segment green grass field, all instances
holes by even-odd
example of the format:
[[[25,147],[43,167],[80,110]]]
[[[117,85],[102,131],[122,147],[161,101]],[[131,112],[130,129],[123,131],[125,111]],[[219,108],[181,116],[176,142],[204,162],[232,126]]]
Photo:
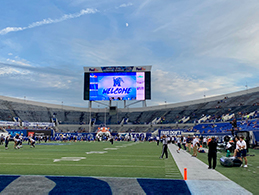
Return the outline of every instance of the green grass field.
[[[217,158],[217,165],[216,170],[238,184],[254,194],[259,194],[259,150],[249,149],[249,154],[252,155],[256,155],[254,156],[247,156],[248,162],[248,166],[247,168],[239,167],[225,167],[220,164],[220,159],[222,156],[226,156],[226,153],[218,153]],[[205,163],[208,164],[208,154],[206,153],[198,153],[198,158]]]
[[[72,142],[64,143],[58,142],[62,145],[36,145],[36,148],[31,148],[26,142],[21,149],[17,150],[13,149],[13,142],[11,142],[8,150],[5,150],[3,144],[0,148],[0,174],[5,175],[51,175],[74,176],[116,177],[149,178],[183,179],[171,155],[169,155],[169,159],[165,160],[159,159],[162,149],[161,145],[157,146],[155,142],[133,143],[135,142],[116,142],[112,145],[108,142]],[[233,167],[229,168],[221,166],[219,161],[220,157],[227,155],[223,153],[218,154],[218,158],[216,170],[254,194],[258,194],[259,188],[259,150],[250,150],[249,154],[256,156],[248,156],[248,168]],[[198,158],[207,164],[207,153],[199,153]],[[80,157],[84,159],[77,161],[73,161],[69,157]],[[87,154],[90,151],[107,152],[102,154],[93,153]],[[50,144],[57,144],[57,142],[47,143]],[[54,162],[55,158],[57,162]]]
[[[159,178],[182,179],[182,177],[171,155],[167,160],[158,159],[161,153],[161,146],[156,146],[156,143],[115,142],[112,146],[109,142],[75,142],[64,143],[64,145],[36,145],[36,148],[30,148],[28,144],[23,142],[23,148],[14,150],[12,141],[6,151],[3,146],[0,146],[0,174],[31,175],[53,175],[76,176],[88,176],[111,177],[123,177],[146,178]],[[66,161],[70,159],[54,162],[55,159],[60,159],[63,157],[81,157],[86,158],[79,161]],[[93,153],[91,154],[85,154],[90,151],[105,151],[108,153],[100,154]]]

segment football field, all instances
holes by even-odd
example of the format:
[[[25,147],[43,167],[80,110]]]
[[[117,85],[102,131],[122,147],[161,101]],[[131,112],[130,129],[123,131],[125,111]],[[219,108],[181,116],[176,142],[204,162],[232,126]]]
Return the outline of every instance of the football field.
[[[92,194],[103,194],[105,189],[107,194],[125,194],[125,190],[133,193],[142,194],[160,194],[169,193],[173,190],[180,190],[173,193],[178,194],[191,194],[170,152],[168,151],[169,159],[160,159],[162,145],[157,146],[155,142],[114,142],[113,146],[110,142],[51,142],[36,144],[36,148],[32,148],[24,141],[22,149],[14,149],[11,141],[7,151],[2,144],[0,147],[0,189],[1,194],[11,194],[18,190],[24,193],[31,190],[36,186],[43,191],[50,194],[84,194],[85,190]],[[253,193],[256,194],[259,189],[258,183],[259,175],[259,151],[250,149],[250,156],[248,156],[248,168],[232,167],[233,168],[223,167],[219,162],[219,157],[227,155],[224,153],[218,153],[218,158],[216,170],[231,180]],[[207,153],[199,153],[197,157],[207,165]],[[102,190],[96,191],[100,186]],[[93,188],[95,191],[88,191]]]
[[[13,143],[11,142],[8,150],[5,150],[3,146],[0,149],[0,163],[1,169],[0,174],[9,175],[51,175],[74,176],[87,176],[110,177],[122,177],[145,178],[159,178],[182,179],[182,177],[171,155],[169,153],[169,159],[165,160],[159,159],[161,152],[161,145],[157,146],[155,142],[115,142],[112,146],[110,142],[50,142],[38,144],[35,148],[31,148],[25,141],[21,149],[13,149]]]

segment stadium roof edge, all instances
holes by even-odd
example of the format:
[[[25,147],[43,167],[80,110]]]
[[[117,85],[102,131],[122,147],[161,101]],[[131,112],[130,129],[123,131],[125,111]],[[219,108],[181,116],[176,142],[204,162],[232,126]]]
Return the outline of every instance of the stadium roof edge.
[[[132,108],[127,112],[143,111],[164,109],[173,108],[184,106],[192,105],[196,104],[209,102],[213,101],[222,100],[226,97],[230,98],[233,97],[239,96],[251,93],[259,92],[259,87],[254,87],[256,88],[253,88],[236,92],[210,97],[199,99],[182,102],[169,104],[160,105],[156,106],[152,106],[143,108],[144,107],[138,108]]]
[[[88,108],[76,107],[60,105],[47,103],[38,102],[29,100],[27,100],[16,98],[4,96],[0,96],[0,98],[1,100],[10,101],[18,103],[26,104],[31,105],[46,107],[51,108],[62,109],[67,110],[65,109],[69,110],[80,111],[84,111],[84,112],[89,110],[90,112],[90,109]]]

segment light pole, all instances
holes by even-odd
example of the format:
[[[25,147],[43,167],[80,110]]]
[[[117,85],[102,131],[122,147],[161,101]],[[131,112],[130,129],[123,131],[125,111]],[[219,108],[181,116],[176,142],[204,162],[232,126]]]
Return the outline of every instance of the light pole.
[[[106,128],[106,106],[105,108],[105,113],[104,124]]]
[[[91,108],[90,106],[90,110],[89,121],[89,134],[91,131],[91,125],[92,121],[91,116]]]

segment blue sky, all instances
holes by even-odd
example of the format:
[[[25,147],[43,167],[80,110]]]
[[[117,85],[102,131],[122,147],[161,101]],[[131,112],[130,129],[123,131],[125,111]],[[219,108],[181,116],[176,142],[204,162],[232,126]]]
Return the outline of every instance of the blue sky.
[[[106,1],[100,0],[46,0],[42,1],[28,0],[9,0],[0,2],[0,95],[42,102],[81,107],[87,107],[89,102],[83,101],[83,66],[121,65],[152,65],[152,100],[147,102],[148,106],[186,101],[228,93],[246,89],[246,85],[250,88],[259,86],[259,11],[259,1],[255,0],[246,1],[236,0],[165,0],[161,1],[151,0],[142,1],[138,0],[129,1],[113,0]]]

